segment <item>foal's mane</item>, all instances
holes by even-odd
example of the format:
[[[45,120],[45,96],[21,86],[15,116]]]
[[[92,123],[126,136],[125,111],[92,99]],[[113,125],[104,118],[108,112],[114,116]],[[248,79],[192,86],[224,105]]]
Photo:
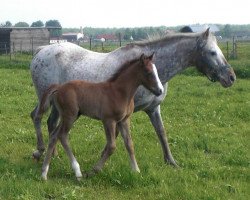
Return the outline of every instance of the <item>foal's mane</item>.
[[[121,68],[120,68],[106,81],[111,82],[112,82],[116,80],[121,74],[129,68],[133,66],[135,66],[133,65],[141,59],[139,58],[138,58],[128,61],[121,66]]]

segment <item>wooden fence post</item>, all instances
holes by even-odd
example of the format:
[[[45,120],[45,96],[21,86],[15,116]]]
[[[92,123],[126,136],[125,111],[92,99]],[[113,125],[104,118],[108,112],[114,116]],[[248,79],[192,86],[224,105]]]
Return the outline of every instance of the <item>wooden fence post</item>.
[[[121,48],[121,33],[119,33],[119,44]]]
[[[92,48],[92,34],[90,37],[90,51]]]
[[[32,52],[31,52],[33,56],[33,50],[34,52],[33,45],[33,36],[31,39],[31,44],[32,50],[31,48]]]
[[[229,42],[227,41],[226,45],[227,44],[226,48],[227,52],[227,59],[229,59]]]

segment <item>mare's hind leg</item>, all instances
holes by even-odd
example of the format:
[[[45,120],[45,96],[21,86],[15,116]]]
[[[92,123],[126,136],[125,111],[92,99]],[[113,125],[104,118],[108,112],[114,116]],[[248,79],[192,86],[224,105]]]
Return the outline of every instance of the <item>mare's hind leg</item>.
[[[118,123],[118,126],[122,136],[127,150],[129,154],[132,170],[135,171],[140,172],[140,170],[137,163],[134,152],[134,147],[132,139],[130,133],[129,126],[129,122],[130,124],[129,118],[123,121]]]
[[[53,131],[56,127],[58,122],[59,117],[59,113],[56,108],[54,104],[52,104],[51,108],[52,106],[51,112],[47,121],[47,123],[49,135],[51,135]],[[53,154],[54,156],[59,154],[57,152],[56,145],[53,151]]]
[[[30,115],[34,125],[36,131],[37,143],[37,150],[33,152],[33,155],[34,159],[39,160],[45,150],[45,146],[43,140],[42,132],[41,127],[41,116],[38,116],[37,110],[38,112],[38,107],[37,105],[33,111],[32,111]]]
[[[109,120],[110,121],[103,122],[107,142],[105,147],[101,155],[101,157],[100,159],[93,168],[91,172],[86,175],[88,177],[89,177],[100,171],[103,167],[108,158],[112,155],[116,147],[116,141],[115,143],[116,135],[116,122],[112,120],[113,121]]]

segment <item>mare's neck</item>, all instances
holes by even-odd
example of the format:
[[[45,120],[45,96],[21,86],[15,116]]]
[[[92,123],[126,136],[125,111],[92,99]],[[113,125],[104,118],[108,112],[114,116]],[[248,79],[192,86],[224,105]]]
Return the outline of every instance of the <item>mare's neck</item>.
[[[163,84],[167,82],[174,76],[188,67],[193,65],[194,63],[195,56],[197,52],[197,37],[184,36],[177,38],[173,37],[156,41],[146,43],[143,45],[139,44],[138,46],[141,52],[145,52],[145,54],[149,54],[155,51],[155,58],[156,56],[155,62],[158,72],[160,80]]]

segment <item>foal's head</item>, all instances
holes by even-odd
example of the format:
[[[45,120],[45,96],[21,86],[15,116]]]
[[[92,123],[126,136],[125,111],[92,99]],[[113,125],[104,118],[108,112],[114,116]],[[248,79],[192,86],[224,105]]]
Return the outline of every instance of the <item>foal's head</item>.
[[[140,58],[140,63],[142,71],[143,72],[137,75],[140,76],[140,80],[142,81],[142,85],[149,90],[155,95],[158,96],[162,94],[164,90],[163,86],[158,76],[157,70],[155,64],[152,62],[154,54],[153,54],[149,56],[145,56],[143,53]]]

